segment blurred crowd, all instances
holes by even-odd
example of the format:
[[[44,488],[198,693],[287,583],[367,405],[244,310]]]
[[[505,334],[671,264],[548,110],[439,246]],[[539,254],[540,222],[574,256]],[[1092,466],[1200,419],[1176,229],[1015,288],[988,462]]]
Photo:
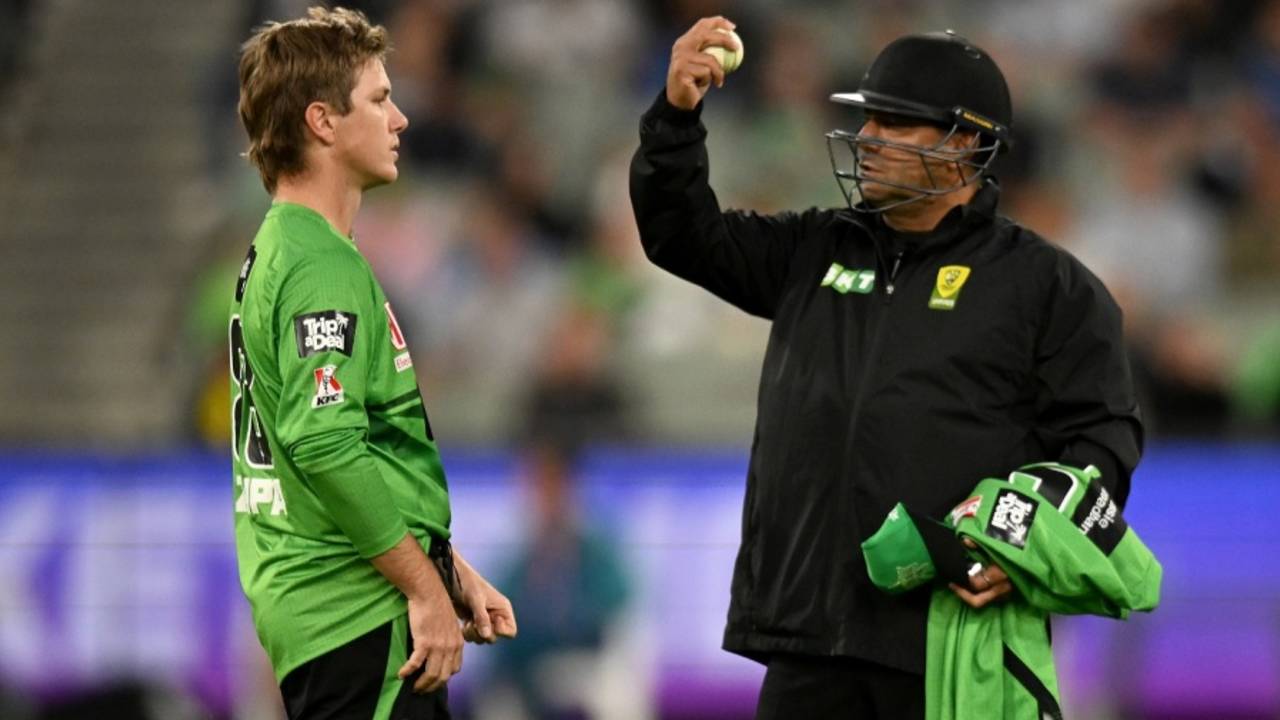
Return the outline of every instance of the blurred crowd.
[[[411,121],[402,138],[400,181],[366,195],[355,238],[382,280],[412,344],[423,390],[446,444],[522,444],[533,432],[573,443],[746,443],[754,417],[754,387],[768,326],[651,267],[641,253],[627,195],[627,168],[641,114],[663,88],[671,42],[700,16],[723,14],[735,21],[747,48],[745,65],[705,101],[713,184],[723,206],[773,211],[843,203],[830,172],[823,132],[855,122],[826,97],[855,87],[869,59],[892,38],[907,32],[952,28],[990,50],[1009,77],[1015,104],[1015,148],[999,169],[1003,211],[1078,255],[1104,279],[1123,306],[1151,437],[1277,435],[1280,425],[1280,128],[1280,0],[1110,0],[828,1],[778,4],[755,0],[351,0],[389,30],[396,48],[387,62],[395,99]],[[236,123],[234,67],[209,92],[219,120],[209,171],[224,187],[228,220],[208,248],[218,262],[191,313],[191,333],[209,350],[211,383],[195,391],[196,433],[218,442],[225,429],[222,350],[226,289],[268,200],[238,153],[244,139]],[[260,0],[246,12],[244,31],[266,19],[298,16],[307,2]]]

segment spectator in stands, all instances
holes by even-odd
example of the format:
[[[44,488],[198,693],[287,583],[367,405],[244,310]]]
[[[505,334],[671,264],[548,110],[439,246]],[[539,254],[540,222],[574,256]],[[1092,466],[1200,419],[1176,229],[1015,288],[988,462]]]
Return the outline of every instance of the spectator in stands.
[[[599,685],[600,656],[608,651],[611,626],[627,603],[630,590],[623,563],[612,543],[582,517],[575,491],[575,452],[553,434],[533,436],[523,453],[525,482],[533,518],[524,544],[503,576],[502,583],[530,620],[522,620],[520,641],[495,648],[495,680],[513,685],[528,716],[541,720],[592,717],[598,701],[593,696]]]

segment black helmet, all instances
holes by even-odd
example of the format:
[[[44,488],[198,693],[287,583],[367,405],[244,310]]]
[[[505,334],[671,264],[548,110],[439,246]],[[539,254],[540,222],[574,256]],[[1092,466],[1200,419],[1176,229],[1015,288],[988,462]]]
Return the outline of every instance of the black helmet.
[[[929,121],[948,126],[955,124],[987,134],[1007,147],[1012,113],[1010,94],[1003,74],[988,54],[965,39],[949,31],[906,36],[895,40],[882,50],[864,76],[856,92],[831,95],[833,101]]]
[[[887,45],[875,59],[855,92],[832,94],[832,101],[865,109],[922,120],[951,130],[943,142],[960,130],[976,131],[981,139],[978,147],[966,149],[959,158],[954,149],[914,146],[869,139],[843,130],[834,130],[827,135],[834,170],[851,207],[854,203],[847,180],[860,188],[863,181],[857,160],[861,146],[871,144],[913,150],[925,158],[958,163],[975,171],[955,187],[904,187],[920,194],[904,202],[950,192],[977,179],[987,170],[995,155],[1009,148],[1012,111],[1009,90],[1003,74],[987,53],[950,30],[939,32],[905,36]],[[841,168],[834,141],[847,143],[854,161],[852,168]]]

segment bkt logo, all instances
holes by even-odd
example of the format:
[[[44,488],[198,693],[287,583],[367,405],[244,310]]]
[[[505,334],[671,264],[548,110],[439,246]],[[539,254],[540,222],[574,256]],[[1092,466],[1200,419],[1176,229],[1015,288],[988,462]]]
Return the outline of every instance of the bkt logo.
[[[820,283],[820,287],[829,287],[842,294],[854,293],[861,294],[870,294],[874,288],[875,278],[875,271],[870,269],[854,269],[846,268],[839,263],[832,263]]]
[[[319,352],[336,351],[351,357],[354,342],[357,317],[354,314],[335,310],[295,316],[295,333],[300,357],[305,357]]]
[[[236,476],[235,481],[238,492],[235,508],[235,513],[254,514],[260,514],[267,513],[273,516],[288,514],[279,479],[275,478],[254,478]]]

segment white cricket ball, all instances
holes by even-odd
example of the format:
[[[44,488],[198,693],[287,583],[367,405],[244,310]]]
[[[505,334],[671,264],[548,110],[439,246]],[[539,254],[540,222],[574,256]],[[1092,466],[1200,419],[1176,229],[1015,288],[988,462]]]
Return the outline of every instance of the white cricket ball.
[[[742,43],[741,39],[734,31],[717,28],[718,32],[724,33],[736,40],[740,49],[735,51],[721,45],[709,45],[701,51],[709,54],[717,60],[726,74],[734,71],[741,66],[745,53],[745,47]]]

